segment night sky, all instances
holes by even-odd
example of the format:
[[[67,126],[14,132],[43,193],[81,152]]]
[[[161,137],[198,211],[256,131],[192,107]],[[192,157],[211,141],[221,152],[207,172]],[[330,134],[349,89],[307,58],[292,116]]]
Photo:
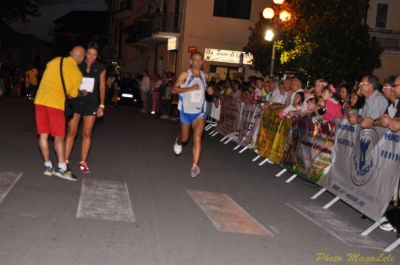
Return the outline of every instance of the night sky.
[[[54,29],[53,21],[70,12],[76,10],[106,10],[107,8],[105,0],[42,0],[39,6],[39,9],[43,16],[31,18],[31,22],[25,25],[20,23],[13,24],[12,26],[19,32],[27,34],[31,34],[41,39],[52,42],[53,38],[52,33]]]

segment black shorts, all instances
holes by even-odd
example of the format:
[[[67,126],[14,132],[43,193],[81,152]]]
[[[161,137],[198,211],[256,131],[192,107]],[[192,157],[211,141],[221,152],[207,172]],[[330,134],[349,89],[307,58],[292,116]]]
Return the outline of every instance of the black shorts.
[[[71,103],[75,114],[76,113],[85,116],[89,116],[91,115],[96,116],[97,114],[97,110],[99,106],[99,100],[94,96],[89,95],[87,96],[80,96],[71,100]]]

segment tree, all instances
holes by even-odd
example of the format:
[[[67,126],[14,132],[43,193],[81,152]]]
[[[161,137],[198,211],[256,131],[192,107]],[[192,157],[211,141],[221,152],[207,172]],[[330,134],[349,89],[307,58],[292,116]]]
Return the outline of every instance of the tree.
[[[383,51],[375,39],[370,37],[368,26],[363,23],[368,7],[368,0],[331,0],[327,1],[311,0],[292,0],[287,2],[296,16],[289,27],[280,26],[279,40],[277,44],[279,62],[276,73],[281,74],[286,71],[290,71],[303,80],[314,80],[320,78],[324,78],[335,84],[345,81],[353,82],[363,75],[371,73],[375,68],[380,67],[380,55]],[[258,54],[267,53],[265,57],[270,59],[271,50],[271,44],[267,44],[264,39],[257,43],[252,43],[262,31],[260,25],[265,25],[265,20],[262,16],[251,31],[248,43],[244,50],[252,53],[256,58],[254,68],[264,74],[270,62],[256,59]]]
[[[38,5],[41,0],[0,0],[0,21],[7,23],[19,21],[25,23],[29,22],[29,17],[41,16],[38,9]]]

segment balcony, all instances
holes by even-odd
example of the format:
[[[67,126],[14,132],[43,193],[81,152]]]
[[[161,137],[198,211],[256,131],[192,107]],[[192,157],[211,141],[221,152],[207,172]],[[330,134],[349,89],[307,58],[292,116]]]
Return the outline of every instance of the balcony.
[[[400,51],[400,31],[387,30],[379,29],[370,29],[370,36],[376,38],[377,41],[385,51]]]
[[[154,44],[161,43],[165,43],[169,38],[174,37],[178,37],[180,32],[180,20],[181,18],[179,14],[171,13],[164,13],[162,14],[153,14],[152,16],[148,16],[142,17],[138,19],[133,23],[125,28],[123,31],[129,35],[126,41],[127,43],[135,45],[150,46]]]

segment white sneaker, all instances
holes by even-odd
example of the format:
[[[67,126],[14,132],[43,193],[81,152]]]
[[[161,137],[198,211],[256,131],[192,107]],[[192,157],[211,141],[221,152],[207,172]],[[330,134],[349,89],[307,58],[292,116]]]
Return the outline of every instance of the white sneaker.
[[[177,141],[178,139],[177,137],[174,144],[174,151],[175,155],[180,155],[182,152],[182,143],[180,146]]]
[[[197,165],[193,164],[191,171],[191,177],[195,178],[196,177],[200,175],[200,169]]]
[[[381,224],[380,227],[382,230],[386,231],[390,231],[394,230],[393,226],[388,222],[385,222]]]

